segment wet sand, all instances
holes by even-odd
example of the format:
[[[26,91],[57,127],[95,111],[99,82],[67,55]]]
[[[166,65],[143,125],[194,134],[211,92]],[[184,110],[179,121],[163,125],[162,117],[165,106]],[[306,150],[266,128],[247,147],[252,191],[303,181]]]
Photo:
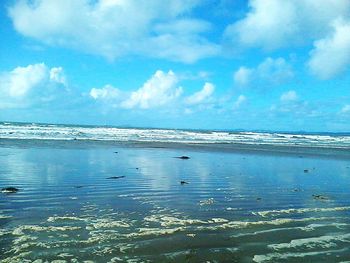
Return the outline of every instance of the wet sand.
[[[125,145],[109,143],[10,141],[2,140],[0,150],[0,187],[16,187],[20,191],[12,194],[0,193],[0,262],[204,262],[341,262],[350,258],[348,244],[350,240],[350,159],[341,151],[334,149],[312,151],[300,149],[296,152],[288,151],[229,148],[221,145],[200,146],[159,144],[129,144]],[[190,159],[173,158],[188,155]]]

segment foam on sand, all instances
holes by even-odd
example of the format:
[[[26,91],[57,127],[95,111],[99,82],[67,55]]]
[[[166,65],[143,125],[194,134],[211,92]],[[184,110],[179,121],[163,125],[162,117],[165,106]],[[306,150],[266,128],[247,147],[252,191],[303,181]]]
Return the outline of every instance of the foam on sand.
[[[296,259],[305,260],[304,258],[311,257],[326,255],[333,255],[333,257],[338,254],[346,252],[349,249],[339,249],[337,250],[326,250],[311,252],[293,252],[275,253],[271,253],[264,255],[256,255],[253,257],[253,261],[258,263],[275,262],[281,262],[284,260],[292,259]]]
[[[307,222],[330,221],[333,217],[285,218],[281,218],[269,220],[247,221],[231,221],[225,218],[216,217],[205,219],[191,218],[176,211],[172,212],[162,210],[153,212],[147,217],[125,218],[125,214],[105,213],[101,216],[92,211],[91,214],[84,214],[79,217],[74,214],[61,216],[56,215],[48,217],[41,225],[22,225],[2,231],[13,238],[11,245],[5,253],[8,258],[3,262],[24,262],[32,259],[32,250],[44,255],[50,251],[59,249],[62,253],[60,259],[61,260],[76,256],[74,248],[78,247],[87,252],[87,256],[106,257],[113,255],[124,255],[137,250],[141,246],[146,246],[160,237],[175,236],[180,238],[185,237],[195,243],[199,240],[198,235],[214,231],[229,230],[241,232],[247,232],[251,230],[254,235],[260,230],[275,231],[267,229],[276,226],[284,226],[291,229],[296,225]],[[289,243],[273,244],[267,248],[278,252],[286,250],[296,249],[310,244],[317,248],[334,248],[337,242],[350,242],[350,234],[338,237],[331,235],[321,238],[293,240]],[[123,256],[124,262],[128,260]],[[276,258],[276,254],[271,257]],[[259,259],[259,255],[255,257]]]
[[[47,221],[48,222],[67,221],[87,221],[87,219],[86,218],[82,218],[74,216],[52,216],[48,218]]]
[[[281,250],[286,250],[298,248],[308,249],[319,248],[325,249],[335,247],[337,246],[337,242],[350,243],[350,234],[345,234],[341,235],[337,234],[338,235],[328,235],[316,237],[299,239],[292,240],[288,243],[273,244],[269,245],[268,246],[268,247],[278,251]]]
[[[68,231],[72,231],[81,229],[81,227],[77,226],[48,226],[28,225],[22,225],[20,226],[15,228],[12,233],[13,235],[17,235],[17,236],[26,234],[24,233],[26,232],[51,232]]]
[[[144,218],[145,221],[149,222],[153,222],[160,223],[160,225],[165,227],[174,226],[182,226],[198,224],[207,224],[207,222],[202,220],[192,219],[181,219],[173,216],[167,215],[152,215]]]
[[[350,206],[346,206],[342,207],[338,207],[320,208],[293,208],[289,209],[273,210],[261,211],[257,212],[253,212],[254,215],[258,215],[264,217],[273,216],[277,216],[283,214],[299,214],[313,212],[317,213],[320,212],[334,212],[350,210]]]

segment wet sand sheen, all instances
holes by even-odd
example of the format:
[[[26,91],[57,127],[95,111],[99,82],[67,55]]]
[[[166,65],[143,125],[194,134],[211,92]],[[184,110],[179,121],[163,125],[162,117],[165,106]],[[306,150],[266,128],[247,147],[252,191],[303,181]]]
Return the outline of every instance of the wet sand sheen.
[[[299,262],[303,260],[310,262],[339,262],[347,260],[350,256],[348,245],[350,241],[350,195],[348,191],[350,184],[350,160],[312,156],[301,158],[297,155],[264,154],[251,152],[231,152],[206,149],[177,148],[117,147],[104,144],[99,147],[92,147],[87,144],[78,148],[61,146],[57,141],[43,147],[33,144],[27,147],[20,147],[16,144],[1,148],[0,171],[0,188],[12,186],[19,189],[18,193],[0,195],[0,262],[40,262],[62,260],[57,262],[246,262]],[[191,159],[175,158],[188,155]]]

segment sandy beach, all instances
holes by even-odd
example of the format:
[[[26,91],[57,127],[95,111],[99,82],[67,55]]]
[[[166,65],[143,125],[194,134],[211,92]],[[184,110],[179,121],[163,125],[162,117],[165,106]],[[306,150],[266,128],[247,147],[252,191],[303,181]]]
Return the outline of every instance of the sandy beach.
[[[163,144],[129,145],[108,143],[46,142],[31,141],[23,142],[2,140],[0,152],[0,185],[4,187],[11,186],[20,189],[17,193],[1,193],[0,198],[0,262],[53,262],[122,262],[201,262],[205,260],[212,262],[300,262],[300,258],[309,262],[332,262],[335,257],[338,261],[349,259],[349,213],[350,159],[342,154],[321,154],[282,153],[278,151],[230,150],[219,145],[208,147],[175,146],[167,147]],[[174,158],[188,155],[189,159]]]

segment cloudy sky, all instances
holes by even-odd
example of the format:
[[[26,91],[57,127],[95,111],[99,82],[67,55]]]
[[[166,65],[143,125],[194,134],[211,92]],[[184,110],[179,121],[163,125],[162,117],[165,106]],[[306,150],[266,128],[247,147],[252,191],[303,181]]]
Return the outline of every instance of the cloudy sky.
[[[324,131],[350,131],[350,0],[340,0],[137,0],[3,0],[0,6],[0,121],[15,121],[110,125],[123,126],[210,129],[246,129]]]

